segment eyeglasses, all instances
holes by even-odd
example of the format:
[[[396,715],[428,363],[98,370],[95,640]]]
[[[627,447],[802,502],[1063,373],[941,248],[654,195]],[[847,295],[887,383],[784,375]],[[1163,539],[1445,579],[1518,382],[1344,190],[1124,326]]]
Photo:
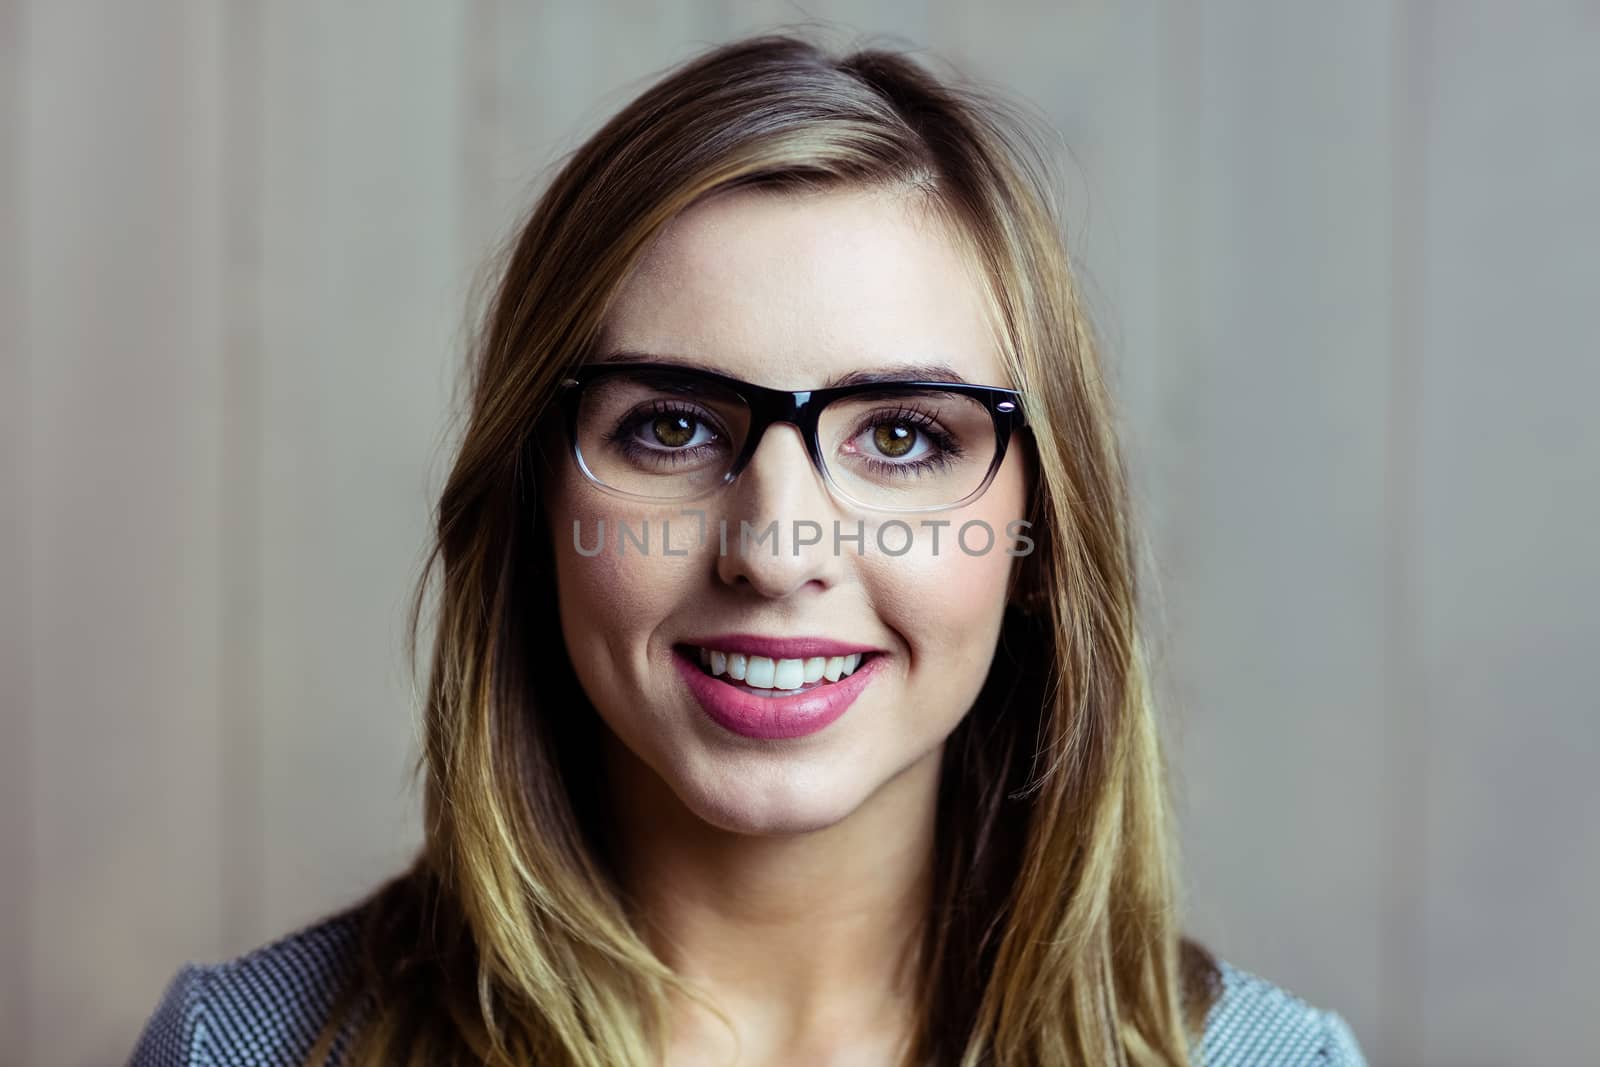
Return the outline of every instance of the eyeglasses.
[[[844,501],[875,510],[913,512],[951,509],[972,501],[986,490],[1002,463],[1013,431],[1026,426],[1019,391],[989,386],[937,381],[875,381],[815,390],[787,391],[760,386],[708,371],[660,363],[618,362],[581,365],[561,382],[560,400],[575,460],[587,479],[606,491],[633,500],[666,502],[695,500],[732,483],[751,460],[768,426],[783,421],[799,428],[812,462],[831,492]]]

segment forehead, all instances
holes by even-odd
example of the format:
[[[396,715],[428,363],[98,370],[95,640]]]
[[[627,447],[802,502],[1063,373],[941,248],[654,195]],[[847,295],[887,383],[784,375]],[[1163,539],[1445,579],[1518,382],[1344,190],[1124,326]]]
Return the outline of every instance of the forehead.
[[[811,389],[850,371],[942,362],[970,382],[1010,386],[984,306],[981,278],[941,219],[901,194],[857,189],[802,193],[739,189],[715,195],[687,210],[664,229],[623,284],[602,328],[602,354],[619,350],[669,356],[776,389]]]

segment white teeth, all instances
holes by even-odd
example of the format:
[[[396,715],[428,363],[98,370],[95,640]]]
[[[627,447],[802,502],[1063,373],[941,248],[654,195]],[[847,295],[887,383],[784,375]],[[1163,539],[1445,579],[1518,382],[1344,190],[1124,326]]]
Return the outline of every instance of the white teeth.
[[[773,688],[775,665],[772,659],[762,656],[751,656],[748,660],[748,665],[745,680],[747,685],[757,688]]]
[[[742,681],[754,688],[782,690],[794,690],[823,681],[834,682],[855,672],[864,657],[859,653],[843,656],[782,659],[725,652],[701,648],[696,651],[700,662],[712,676],[726,675],[736,681]]]
[[[804,682],[804,661],[797,659],[783,659],[776,662],[773,680],[773,688],[784,690],[798,689]]]

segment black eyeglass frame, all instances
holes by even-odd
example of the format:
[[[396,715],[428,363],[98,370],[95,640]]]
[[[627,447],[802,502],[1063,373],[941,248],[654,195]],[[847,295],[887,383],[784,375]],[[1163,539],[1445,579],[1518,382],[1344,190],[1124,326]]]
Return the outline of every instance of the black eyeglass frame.
[[[798,427],[813,466],[831,492],[851,504],[874,511],[916,513],[951,510],[974,501],[988,489],[1003,462],[1014,432],[1028,428],[1020,390],[961,382],[910,380],[885,380],[809,390],[790,391],[761,386],[704,369],[644,361],[589,363],[573,369],[562,379],[558,397],[573,458],[587,479],[602,490],[625,499],[655,503],[686,502],[705,498],[733,483],[749,463],[769,427],[778,422]],[[908,389],[929,389],[969,396],[981,402],[992,418],[996,436],[996,450],[984,478],[970,494],[953,503],[928,507],[894,507],[870,504],[857,500],[835,482],[820,454],[818,426],[822,411],[837,400],[861,395],[902,392]],[[744,444],[719,483],[688,497],[653,497],[630,493],[602,481],[588,468],[579,444],[577,422],[583,391],[590,383],[616,374],[640,372],[718,385],[743,400],[751,419]]]

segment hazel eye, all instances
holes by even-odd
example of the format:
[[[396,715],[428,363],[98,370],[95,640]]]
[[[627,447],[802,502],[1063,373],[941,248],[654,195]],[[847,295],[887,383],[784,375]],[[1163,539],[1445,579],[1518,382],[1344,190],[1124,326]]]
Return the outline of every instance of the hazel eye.
[[[861,413],[856,422],[856,429],[844,443],[842,452],[866,463],[899,469],[903,473],[909,473],[924,464],[939,462],[960,448],[953,439],[941,429],[935,414],[901,405],[894,408]]]
[[[657,442],[670,448],[680,448],[688,444],[693,438],[698,421],[686,415],[663,415],[654,419],[651,424],[651,431]]]
[[[874,428],[873,441],[880,453],[891,458],[902,458],[911,451],[917,441],[917,430],[904,422],[880,422]]]

